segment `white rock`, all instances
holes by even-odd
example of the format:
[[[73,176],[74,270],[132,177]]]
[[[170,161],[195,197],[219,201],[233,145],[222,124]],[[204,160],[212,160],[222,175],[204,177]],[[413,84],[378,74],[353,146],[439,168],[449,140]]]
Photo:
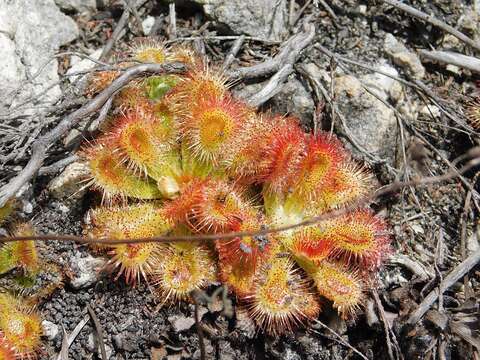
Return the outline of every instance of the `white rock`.
[[[144,21],[143,19],[142,25],[142,28],[145,35],[149,35],[151,30],[153,27],[155,22],[155,18],[152,16],[147,16]]]
[[[54,340],[57,336],[59,332],[59,326],[54,323],[47,320],[43,320],[42,322],[43,334],[50,340]]]
[[[105,259],[101,258],[95,258],[90,255],[86,257],[80,258],[77,257],[72,259],[70,264],[73,272],[73,276],[70,281],[71,286],[75,289],[87,288],[92,285],[96,282],[98,277],[99,271],[106,263]]]
[[[352,138],[367,151],[375,156],[392,162],[395,157],[397,126],[397,122],[393,110],[363,88],[360,80],[353,76],[349,75],[345,75],[335,78],[335,87],[336,101],[339,108],[345,118],[348,129],[348,137]],[[339,134],[347,135],[345,129],[337,123]],[[361,152],[352,146],[352,151],[360,157],[366,156]]]
[[[422,106],[419,110],[419,113],[427,117],[432,117],[439,118],[441,115],[441,111],[439,107],[435,105],[429,104],[430,105],[426,105]]]
[[[425,75],[425,69],[421,63],[419,57],[414,53],[407,49],[404,44],[399,41],[391,34],[387,33],[385,38],[384,47],[385,51],[392,59],[395,64],[402,67],[417,79],[422,79]]]
[[[480,225],[479,225],[471,236],[468,237],[466,241],[466,248],[468,252],[468,253],[472,253],[476,251],[480,248]]]
[[[2,49],[2,56],[0,56],[0,92],[3,94],[10,94],[25,78],[25,69],[16,53],[16,47],[15,42],[6,35],[0,32],[0,49]],[[0,98],[0,106],[3,102]],[[1,20],[1,9],[0,11],[0,22]],[[0,30],[1,32],[1,23],[0,25]]]
[[[448,64],[446,67],[446,70],[458,75],[461,75],[462,71],[460,67],[457,66],[452,64]]]
[[[33,204],[31,202],[24,199],[22,201],[22,208],[23,212],[27,214],[31,214],[33,211]]]
[[[217,23],[225,25],[235,34],[244,34],[257,37],[264,39],[277,41],[282,40],[288,35],[288,21],[287,0],[195,0],[199,3],[202,4],[206,15],[214,19]]]
[[[397,102],[402,98],[403,94],[403,89],[401,83],[390,77],[377,72],[364,76],[362,80],[376,95],[385,100],[389,98]],[[375,67],[375,69],[396,77],[400,77],[398,71],[393,67],[387,64],[385,60]]]
[[[69,11],[83,12],[88,11],[92,11],[96,10],[96,0],[55,0],[55,2],[61,9]]]
[[[60,47],[73,40],[78,36],[78,29],[74,21],[69,17],[60,12],[53,0],[38,0],[34,1],[24,0],[9,1],[1,0],[0,11],[0,47],[1,51],[0,64],[0,108],[16,104],[23,101],[26,97],[41,93],[45,94],[40,100],[37,96],[36,100],[51,101],[57,98],[61,93],[59,85],[55,85],[58,81],[58,63],[53,57]],[[17,95],[16,91],[27,77],[34,79],[23,87]]]
[[[99,354],[101,353],[100,344],[98,344],[95,337],[93,333],[91,333],[88,335],[86,347],[88,351]],[[109,359],[111,358],[113,351],[112,349],[108,344],[104,343],[106,356],[108,360]]]
[[[358,12],[363,15],[366,15],[367,11],[367,6],[363,4],[361,5],[359,5],[358,8]]]
[[[59,199],[67,197],[81,198],[86,190],[85,185],[82,181],[91,173],[87,164],[80,162],[74,162],[67,166],[60,175],[51,180],[47,187],[48,189],[54,197]]]
[[[168,321],[170,322],[173,327],[174,331],[177,333],[190,329],[195,323],[193,316],[191,317],[186,317],[182,315],[173,315],[168,317]]]
[[[411,225],[412,230],[417,234],[424,234],[424,230],[423,227],[419,224],[416,223]]]
[[[73,74],[85,71],[93,68],[96,64],[95,62],[87,58],[83,58],[73,55],[71,58],[71,67],[67,70],[66,74],[70,76],[68,78],[71,83],[86,75],[71,75]],[[103,49],[99,48],[89,55],[89,57],[95,60],[99,59]]]

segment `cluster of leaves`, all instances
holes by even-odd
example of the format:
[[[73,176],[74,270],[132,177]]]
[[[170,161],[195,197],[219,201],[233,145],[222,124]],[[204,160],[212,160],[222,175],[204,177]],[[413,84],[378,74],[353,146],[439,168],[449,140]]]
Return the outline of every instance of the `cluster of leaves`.
[[[476,130],[480,129],[480,96],[478,96],[467,103],[466,108],[466,116],[469,123],[472,127]]]
[[[35,359],[37,353],[41,346],[41,337],[42,333],[41,318],[32,306],[20,298],[4,293],[0,293],[0,330],[0,359],[4,360],[23,359]]]
[[[326,212],[349,205],[368,193],[371,186],[369,173],[353,161],[338,139],[327,133],[312,134],[304,132],[296,118],[260,113],[230,95],[226,81],[219,72],[211,70],[188,48],[166,48],[160,44],[148,43],[132,49],[132,60],[146,62],[183,61],[190,69],[185,75],[149,76],[127,86],[115,97],[113,113],[101,135],[82,149],[82,156],[91,169],[91,185],[103,194],[102,205],[89,211],[86,233],[93,238],[124,239],[166,235],[213,234],[257,231],[262,229],[294,224]],[[109,268],[132,285],[146,277],[156,287],[160,301],[188,299],[193,290],[204,288],[218,280],[229,287],[259,327],[270,333],[279,334],[316,317],[323,304],[330,303],[342,316],[350,316],[361,305],[366,287],[373,286],[378,268],[390,250],[387,225],[369,209],[361,208],[339,217],[306,227],[267,235],[245,236],[208,242],[190,242],[116,244],[99,247],[110,256]],[[92,78],[89,93],[94,94],[105,88],[119,73],[115,71],[99,72]]]
[[[0,360],[27,359],[34,359],[41,345],[41,338],[42,332],[40,316],[35,312],[34,307],[27,301],[4,292],[0,294]],[[33,240],[19,241],[5,243],[0,248],[0,276],[17,268],[22,274],[22,279],[32,277],[39,271],[40,267],[37,250]],[[30,223],[20,223],[13,226],[13,236],[34,236],[34,231]],[[14,202],[8,202],[4,207],[0,208],[0,224],[1,226],[14,210]]]

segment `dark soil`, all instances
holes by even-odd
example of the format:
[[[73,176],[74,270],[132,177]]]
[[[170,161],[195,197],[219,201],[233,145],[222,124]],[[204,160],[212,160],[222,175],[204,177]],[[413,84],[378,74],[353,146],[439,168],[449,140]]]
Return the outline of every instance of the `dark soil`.
[[[403,359],[437,359],[439,355],[436,349],[444,343],[445,359],[474,359],[475,347],[458,337],[450,328],[440,329],[427,320],[412,327],[405,326],[405,320],[426,294],[438,284],[462,259],[461,235],[461,220],[468,189],[457,180],[446,183],[402,191],[377,201],[373,206],[385,215],[391,225],[395,250],[418,261],[437,275],[429,281],[421,279],[399,264],[387,263],[378,280],[378,294],[393,330],[388,336],[391,342],[394,333]],[[187,303],[159,308],[146,283],[134,288],[126,287],[120,279],[115,282],[109,275],[101,274],[96,285],[75,291],[69,284],[72,259],[85,256],[92,252],[84,246],[71,243],[51,241],[41,246],[42,257],[47,262],[55,264],[64,281],[37,306],[43,318],[59,326],[60,331],[53,340],[45,340],[45,349],[39,358],[50,359],[61,350],[63,328],[69,334],[87,314],[87,304],[94,310],[103,329],[105,345],[112,359],[200,359],[199,337],[193,323],[194,306]],[[221,301],[217,299],[216,304],[200,305],[205,335],[205,347],[208,359],[361,359],[344,343],[348,343],[370,359],[390,359],[383,320],[369,318],[377,311],[361,310],[355,320],[343,321],[327,309],[319,319],[341,335],[341,340],[320,325],[313,325],[287,336],[271,337],[256,330],[237,307],[232,319],[223,315]],[[335,53],[370,65],[385,57],[383,43],[386,32],[393,34],[411,50],[441,46],[445,34],[439,30],[377,1],[334,1],[331,5],[338,18],[337,27],[325,11],[308,6],[303,17],[312,15],[319,34],[316,41]],[[478,143],[478,133],[464,134],[444,114],[435,120],[421,114],[416,121],[408,125],[406,151],[409,159],[415,158],[412,145],[418,140],[415,131],[423,135],[429,143],[420,145],[425,154],[420,160],[410,162],[413,177],[444,173],[449,168],[432,148],[451,161]],[[33,211],[20,213],[20,217],[31,218],[39,234],[51,233],[81,235],[84,214],[96,197],[88,195],[82,199],[54,199],[45,188],[52,176],[38,178],[31,190],[24,195],[24,203],[33,204]],[[111,31],[122,12],[121,2],[92,14],[72,14],[82,32],[82,37],[69,50],[95,49],[105,44]],[[440,65],[427,66],[425,83],[454,109],[459,110],[465,95],[473,93],[475,77],[467,73],[453,74]],[[444,312],[449,319],[464,319],[460,315],[468,315],[473,337],[478,336],[478,322],[473,326],[470,318],[478,321],[479,267],[469,276],[470,299],[466,295],[464,283],[457,283],[443,295]],[[222,35],[222,29],[213,23],[203,26],[207,21],[199,6],[177,8],[177,36],[191,36],[195,30],[202,29],[201,35]],[[466,0],[409,1],[411,5],[455,26],[470,2]],[[91,320],[84,327],[68,351],[72,359],[100,359],[97,335]],[[275,53],[279,45],[246,41],[234,66],[247,66]],[[156,35],[161,38],[167,37],[168,7],[150,0],[140,13],[143,20],[148,14],[163,19]],[[224,40],[207,40],[207,54],[213,64],[221,64],[232,43]],[[329,73],[334,65],[312,45],[303,53],[300,63],[316,62]],[[467,238],[473,236],[479,220],[473,205],[465,218]],[[138,34],[133,16],[126,33],[117,48],[125,48]],[[395,180],[395,176],[382,166],[374,166],[374,172],[380,184]],[[263,107],[283,112],[281,100],[277,97]],[[421,102],[415,90],[406,88],[406,95],[412,102]],[[358,77],[370,71],[352,66],[352,70]],[[374,302],[369,294],[365,307],[374,309]],[[179,331],[174,325],[185,323],[192,324]],[[460,44],[458,50],[470,54],[471,50]],[[394,167],[401,169],[404,160],[398,159]],[[368,6],[365,14],[358,9],[361,5]],[[475,173],[467,173],[466,178],[471,182]],[[8,277],[0,280],[3,285],[10,284]],[[330,119],[326,113],[324,120],[327,125]],[[63,154],[60,146],[55,154]],[[240,82],[237,91],[246,85]],[[96,25],[93,32],[92,20]],[[397,67],[403,78],[402,69]]]

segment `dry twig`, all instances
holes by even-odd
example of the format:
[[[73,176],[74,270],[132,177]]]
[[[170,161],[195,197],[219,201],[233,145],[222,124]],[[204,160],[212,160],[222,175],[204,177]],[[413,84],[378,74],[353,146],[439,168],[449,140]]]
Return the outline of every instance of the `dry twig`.
[[[175,2],[171,2],[169,5],[169,23],[168,34],[170,39],[173,39],[177,38],[176,16],[176,13]]]
[[[368,358],[362,353],[342,338],[342,336],[328,326],[316,318],[315,323],[330,331],[335,337],[335,339],[334,340],[350,349],[351,350],[363,359],[368,360]]]
[[[0,189],[0,207],[4,205],[9,199],[13,197],[22,186],[33,178],[42,165],[50,146],[60,139],[63,135],[82,119],[98,110],[101,107],[119,90],[133,79],[145,73],[180,73],[185,71],[185,65],[178,63],[168,63],[166,64],[143,64],[130,67],[120,76],[116,79],[104,90],[98,95],[83,106],[67,116],[54,128],[51,131],[37,139],[32,146],[32,156],[27,164],[20,173]]]
[[[78,335],[84,327],[88,322],[90,318],[90,316],[89,315],[85,315],[83,319],[78,323],[72,332],[68,336],[64,331],[64,340],[62,343],[62,347],[61,351],[55,359],[58,360],[64,360],[68,359],[65,356],[65,351],[68,355],[68,350],[69,348],[73,343]]]
[[[247,103],[253,107],[257,107],[263,104],[282,90],[283,84],[286,80],[290,74],[292,74],[294,70],[292,64],[286,64],[275,74],[261,90],[248,99]]]
[[[436,51],[420,50],[419,52],[422,57],[431,60],[438,62],[455,65],[475,72],[480,74],[480,59],[475,57],[467,56],[462,54],[449,51]]]
[[[225,58],[222,68],[224,70],[228,69],[233,62],[236,56],[240,50],[245,40],[245,36],[241,35],[238,39],[235,40],[229,52]]]
[[[194,290],[191,295],[191,298],[194,304],[194,316],[196,327],[197,332],[199,339],[200,354],[200,358],[201,360],[205,360],[206,358],[206,353],[204,339],[203,329],[201,324],[201,320],[199,316],[199,306],[197,298],[197,294]]]
[[[118,40],[122,37],[122,33],[127,23],[129,18],[130,12],[128,8],[126,8],[120,18],[110,38],[105,45],[99,58],[100,60],[104,60],[108,59],[109,56],[113,47],[117,40]]]
[[[394,254],[389,258],[389,262],[393,264],[397,264],[403,266],[409,270],[418,277],[420,281],[426,281],[434,277],[434,275],[420,263],[412,259],[408,256],[403,254]]]
[[[407,186],[424,186],[441,182],[456,178],[467,171],[480,165],[480,146],[470,150],[465,154],[459,157],[454,163],[470,158],[470,160],[461,168],[457,170],[452,170],[442,175],[426,177],[403,182],[397,181],[373,191],[371,194],[351,203],[349,206],[326,212],[322,214],[294,224],[270,228],[266,228],[255,231],[250,231],[210,234],[203,234],[174,236],[170,235],[128,239],[118,239],[112,238],[96,239],[70,235],[44,235],[17,237],[12,236],[0,238],[0,242],[24,241],[29,240],[50,241],[48,240],[67,241],[76,241],[80,243],[91,244],[104,244],[108,245],[117,244],[130,244],[152,242],[159,242],[167,243],[171,242],[194,241],[228,240],[240,237],[250,237],[271,234],[316,224],[323,221],[338,217],[358,208],[363,207],[382,196],[393,193]]]
[[[314,37],[315,33],[315,26],[312,24],[306,24],[304,31],[293,36],[287,40],[278,54],[274,57],[262,63],[247,67],[235,69],[227,72],[227,77],[239,79],[252,78],[266,76],[275,72],[277,72],[284,66],[288,64],[292,65],[296,62],[302,51],[304,49],[310,44]]]
[[[399,350],[399,346],[394,334],[391,330],[391,327],[386,317],[385,311],[382,304],[378,294],[376,290],[372,291],[372,292],[381,320],[383,324],[386,338],[387,347],[389,358],[392,360],[396,359],[393,352],[392,342],[390,336],[392,333],[392,338],[396,347],[395,347],[397,358],[403,359],[403,356]]]
[[[439,297],[443,293],[454,284],[480,262],[480,249],[474,252],[463,261],[452,271],[447,275],[439,285],[438,289],[435,289],[429,293],[417,308],[410,316],[406,323],[411,325],[416,324],[431,307],[433,304]]]
[[[102,360],[107,360],[105,345],[103,337],[103,329],[94,311],[89,304],[88,306],[87,304],[87,310],[94,324],[97,335],[98,340],[101,352]]]
[[[39,176],[40,175],[47,175],[57,173],[70,164],[80,159],[78,155],[71,155],[54,163],[50,165],[41,167],[38,171]]]
[[[451,26],[443,22],[431,15],[426,14],[423,12],[408,5],[397,0],[383,0],[383,2],[388,4],[413,16],[419,19],[427,22],[449,33],[478,51],[480,51],[480,44],[476,42]]]

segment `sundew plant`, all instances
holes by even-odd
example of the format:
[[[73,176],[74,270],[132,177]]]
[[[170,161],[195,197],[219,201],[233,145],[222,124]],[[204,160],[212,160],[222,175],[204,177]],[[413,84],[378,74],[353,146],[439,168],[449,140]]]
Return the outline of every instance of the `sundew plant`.
[[[145,43],[131,50],[132,61],[161,63],[180,60],[189,67],[185,75],[148,76],[129,84],[115,97],[112,113],[100,136],[83,147],[80,154],[90,168],[92,188],[102,193],[102,204],[88,212],[85,232],[92,238],[125,239],[172,235],[219,234],[256,231],[295,224],[329,211],[351,205],[371,191],[370,175],[363,167],[353,161],[349,153],[334,135],[322,132],[315,134],[306,132],[295,117],[258,112],[232,96],[226,79],[186,47],[167,48],[158,43]],[[108,269],[132,286],[145,279],[152,284],[160,302],[188,301],[193,290],[206,288],[214,282],[222,282],[236,297],[238,304],[246,309],[259,328],[270,334],[281,334],[316,318],[324,306],[333,306],[342,317],[353,316],[365,298],[364,291],[374,285],[378,270],[390,249],[387,225],[368,208],[360,207],[329,220],[280,232],[206,241],[126,243],[96,246],[110,257]],[[104,89],[118,76],[118,71],[102,71],[92,77],[88,91],[92,95]]]

